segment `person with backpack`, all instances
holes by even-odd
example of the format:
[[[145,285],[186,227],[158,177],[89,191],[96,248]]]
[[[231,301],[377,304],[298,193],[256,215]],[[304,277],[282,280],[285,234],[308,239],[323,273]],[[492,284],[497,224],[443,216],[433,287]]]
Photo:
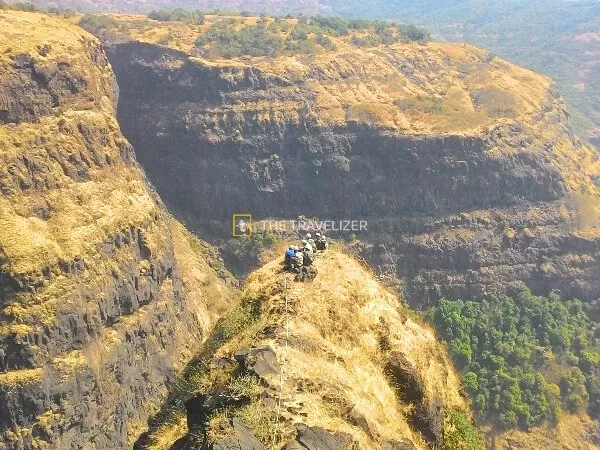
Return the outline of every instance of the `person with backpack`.
[[[304,250],[306,249],[312,252],[314,251],[314,247],[305,239],[304,238],[301,242],[302,246],[302,250]]]
[[[314,253],[313,248],[308,241],[304,240],[302,242],[303,246],[302,250],[303,256],[303,264],[306,266],[311,266],[314,261]]]
[[[285,252],[284,263],[284,269],[287,270],[293,270],[294,266],[294,260],[295,250],[293,245],[289,247],[289,249]]]
[[[293,267],[295,271],[298,271],[303,267],[304,263],[304,255],[302,251],[297,247],[295,247],[295,252],[293,260]]]
[[[315,241],[310,233],[307,233],[306,235],[306,239],[307,241],[311,246],[313,250],[313,252],[316,248],[316,244]]]
[[[320,251],[325,251],[328,247],[328,243],[324,235],[317,231],[316,236],[316,249]]]

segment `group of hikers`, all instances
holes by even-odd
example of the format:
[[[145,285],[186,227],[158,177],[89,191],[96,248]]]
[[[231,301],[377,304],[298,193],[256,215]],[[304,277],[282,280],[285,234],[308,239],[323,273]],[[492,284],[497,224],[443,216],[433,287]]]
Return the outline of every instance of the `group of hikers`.
[[[304,279],[314,279],[317,272],[312,266],[316,252],[320,251],[324,252],[328,247],[328,243],[326,238],[321,232],[316,232],[314,240],[310,233],[307,233],[305,237],[301,242],[302,246],[291,245],[285,253],[284,266],[284,270],[297,274],[296,281],[304,281]]]

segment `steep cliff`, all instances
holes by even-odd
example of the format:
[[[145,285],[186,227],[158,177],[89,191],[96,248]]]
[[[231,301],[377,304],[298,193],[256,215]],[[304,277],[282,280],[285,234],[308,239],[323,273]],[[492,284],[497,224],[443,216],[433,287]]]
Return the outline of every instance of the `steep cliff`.
[[[408,449],[439,447],[452,441],[452,418],[458,415],[468,421],[469,409],[461,393],[458,378],[431,330],[406,314],[397,296],[375,281],[373,273],[356,260],[335,248],[316,257],[317,278],[311,283],[296,283],[292,274],[281,272],[279,256],[249,276],[240,305],[218,325],[204,352],[185,373],[186,387],[171,397],[170,414],[157,423],[140,447],[156,449],[171,448],[225,448],[346,449]]]
[[[219,262],[209,257],[210,250],[169,217],[135,161],[132,147],[121,134],[115,115],[118,90],[110,65],[96,38],[63,20],[32,13],[0,11],[0,406],[0,447],[9,449],[30,448],[126,448],[145,428],[147,419],[161,404],[177,372],[186,364],[215,318],[229,307],[232,291],[209,265],[217,266]]]
[[[581,144],[571,133],[567,109],[549,79],[511,64],[475,47],[442,43],[408,44],[361,48],[334,38],[335,50],[270,58],[203,59],[193,41],[209,27],[147,21],[137,28],[132,17],[121,17],[125,31],[108,53],[123,92],[118,113],[126,134],[137,147],[139,160],[169,206],[195,228],[216,239],[225,238],[231,213],[250,212],[257,218],[276,217],[289,219],[301,214],[328,219],[360,219],[369,221],[369,229],[356,249],[381,272],[400,279],[405,298],[417,306],[445,297],[477,296],[502,291],[517,279],[527,282],[535,292],[546,293],[555,288],[565,296],[599,297],[598,187],[599,165],[596,151]],[[166,34],[174,36],[170,48],[157,44]]]

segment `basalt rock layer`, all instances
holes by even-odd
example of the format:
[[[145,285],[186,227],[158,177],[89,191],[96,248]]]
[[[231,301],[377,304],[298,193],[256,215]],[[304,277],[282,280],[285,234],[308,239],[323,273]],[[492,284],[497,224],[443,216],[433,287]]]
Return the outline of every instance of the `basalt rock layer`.
[[[160,406],[176,374],[190,358],[216,316],[228,307],[230,289],[209,265],[209,249],[169,217],[134,159],[133,148],[121,134],[115,115],[118,89],[108,61],[97,38],[61,19],[30,13],[0,10],[0,248],[0,447],[8,449],[35,448],[125,448],[144,430],[148,416]]]
[[[137,147],[138,158],[168,205],[193,227],[216,239],[226,238],[233,213],[253,213],[255,218],[294,218],[301,214],[326,219],[368,219],[370,232],[358,235],[362,242],[355,248],[381,272],[400,280],[405,299],[418,306],[443,297],[476,297],[502,292],[511,284],[522,280],[541,294],[556,289],[564,295],[587,299],[600,297],[600,286],[595,282],[600,266],[600,241],[598,231],[598,157],[594,150],[581,144],[571,131],[568,112],[550,80],[471,46],[439,43],[403,44],[360,49],[336,40],[337,50],[273,58],[203,59],[185,39],[177,41],[178,50],[155,44],[152,39],[138,33],[120,40],[108,53],[122,91],[118,112],[125,133]]]

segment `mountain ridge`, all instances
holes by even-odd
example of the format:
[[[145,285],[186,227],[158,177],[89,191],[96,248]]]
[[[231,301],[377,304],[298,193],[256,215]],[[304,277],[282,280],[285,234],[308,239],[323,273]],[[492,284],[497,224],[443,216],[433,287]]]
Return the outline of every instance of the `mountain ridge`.
[[[282,272],[280,257],[268,262],[248,277],[239,307],[216,328],[227,331],[227,338],[203,361],[197,361],[186,377],[190,382],[185,391],[192,393],[192,398],[185,402],[189,435],[179,442],[196,442],[217,447],[231,445],[241,431],[235,420],[242,420],[262,445],[289,448],[291,442],[301,437],[307,427],[340,442],[332,448],[352,448],[353,444],[365,449],[392,448],[425,448],[431,445],[441,445],[452,431],[448,422],[453,413],[470,418],[469,408],[460,391],[458,379],[432,331],[404,312],[396,295],[378,283],[369,269],[334,245],[329,251],[317,255],[315,265],[319,273],[313,282],[295,283],[293,274]],[[170,415],[155,424],[142,448],[161,449],[162,435],[173,436],[173,422],[181,434],[187,432],[176,424],[185,418],[182,411],[174,413],[180,403],[174,396]],[[222,408],[216,404],[205,406],[218,391],[221,403],[232,402],[230,408]]]

